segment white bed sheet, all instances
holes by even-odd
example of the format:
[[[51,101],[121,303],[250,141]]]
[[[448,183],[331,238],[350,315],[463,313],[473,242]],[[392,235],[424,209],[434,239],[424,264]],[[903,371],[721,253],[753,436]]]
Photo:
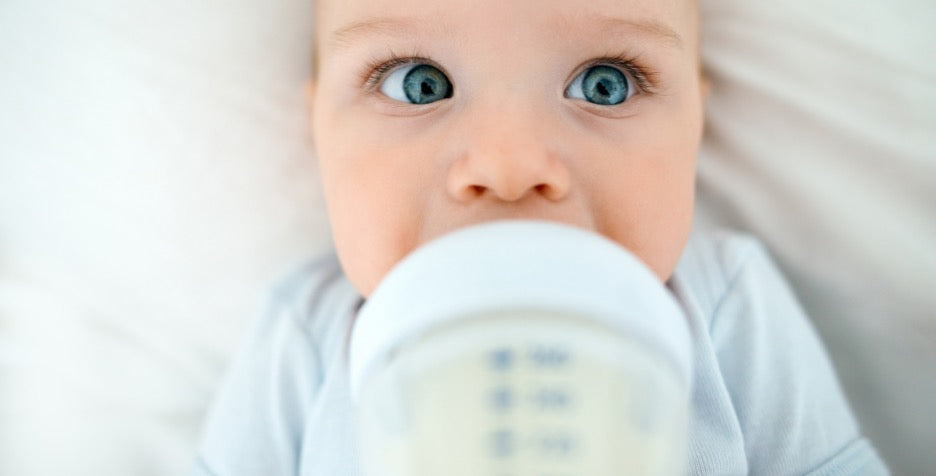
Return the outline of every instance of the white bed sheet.
[[[705,1],[704,62],[713,79],[706,136],[699,163],[699,225],[726,224],[760,235],[779,260],[824,339],[861,424],[897,474],[934,474],[936,468],[936,331],[936,267],[936,60],[936,3],[912,0],[847,2],[832,1],[751,2],[747,0]]]
[[[303,88],[308,73],[312,18],[310,2],[203,1],[3,0],[0,7],[0,475],[183,475],[192,458],[202,414],[244,325],[257,308],[263,288],[303,258],[326,245],[328,233],[307,134]]]

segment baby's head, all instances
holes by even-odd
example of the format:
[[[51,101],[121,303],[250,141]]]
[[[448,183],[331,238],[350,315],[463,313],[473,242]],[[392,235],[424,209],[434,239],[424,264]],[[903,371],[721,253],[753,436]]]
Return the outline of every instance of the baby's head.
[[[696,0],[471,0],[317,0],[316,74],[310,91],[314,136],[336,248],[348,278],[367,297],[391,267],[420,245],[454,229],[490,220],[520,218],[556,221],[601,233],[632,251],[664,281],[670,276],[686,243],[692,220],[695,161],[702,129],[703,87],[699,68]]]

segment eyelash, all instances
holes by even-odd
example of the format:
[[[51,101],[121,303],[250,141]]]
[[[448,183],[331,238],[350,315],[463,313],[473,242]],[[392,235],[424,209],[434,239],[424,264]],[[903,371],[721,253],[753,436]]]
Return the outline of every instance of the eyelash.
[[[580,71],[585,71],[592,67],[600,65],[608,65],[616,67],[629,75],[636,83],[640,91],[646,94],[654,94],[656,90],[657,78],[657,73],[643,65],[639,58],[621,54],[619,55],[607,55],[590,61]],[[401,55],[391,52],[388,59],[374,59],[369,62],[361,74],[361,81],[367,90],[372,91],[376,90],[387,74],[399,66],[411,64],[428,64],[444,72],[443,68],[435,62],[414,52],[410,55]]]

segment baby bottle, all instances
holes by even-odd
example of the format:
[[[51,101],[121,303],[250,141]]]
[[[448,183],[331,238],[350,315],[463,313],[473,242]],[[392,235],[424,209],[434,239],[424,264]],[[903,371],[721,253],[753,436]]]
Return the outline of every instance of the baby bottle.
[[[534,221],[499,221],[462,229],[435,240],[418,249],[393,268],[362,307],[353,328],[350,346],[350,381],[362,468],[366,476],[557,476],[672,475],[685,473],[690,376],[690,340],[687,324],[676,303],[655,275],[628,251],[600,235],[558,224]]]

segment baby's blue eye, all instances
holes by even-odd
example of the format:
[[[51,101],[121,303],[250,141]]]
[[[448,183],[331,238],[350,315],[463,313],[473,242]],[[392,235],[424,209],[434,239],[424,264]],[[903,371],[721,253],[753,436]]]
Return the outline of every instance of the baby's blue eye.
[[[623,72],[616,68],[604,65],[599,65],[590,68],[577,76],[566,92],[566,97],[577,99],[583,99],[598,105],[617,105],[632,97],[634,90],[628,77]]]
[[[425,64],[415,64],[396,69],[387,76],[380,87],[380,91],[387,96],[398,101],[416,104],[428,104],[443,99],[452,97],[452,86],[445,74],[433,66]]]

